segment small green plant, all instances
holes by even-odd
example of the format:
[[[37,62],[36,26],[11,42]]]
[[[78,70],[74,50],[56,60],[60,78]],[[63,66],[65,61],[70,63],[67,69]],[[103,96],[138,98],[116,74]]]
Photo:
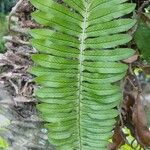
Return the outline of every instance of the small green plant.
[[[150,35],[150,12],[143,14],[143,17],[145,14],[145,18],[148,20],[145,21],[140,18],[139,19],[139,25],[135,35],[135,41],[141,53],[143,59],[147,61],[149,64],[150,62],[150,37],[149,39]]]
[[[5,132],[6,129],[5,128],[10,124],[10,120],[4,116],[5,115],[1,112],[3,111],[0,111],[0,132]],[[7,148],[8,146],[9,148],[9,145],[7,141],[1,136],[0,137],[0,150],[3,150]]]
[[[4,43],[3,36],[7,34],[7,25],[6,16],[4,14],[0,13],[0,53],[4,51]]]
[[[134,25],[136,21],[131,19],[120,18],[130,13],[135,9],[135,4],[125,3],[128,0],[63,0],[62,5],[52,0],[31,0],[31,2],[38,10],[32,14],[33,18],[39,23],[45,27],[45,29],[35,29],[31,31],[32,39],[31,44],[40,52],[31,56],[36,65],[31,69],[31,73],[37,76],[34,81],[41,86],[35,92],[36,97],[39,99],[39,103],[37,107],[39,109],[41,117],[46,121],[45,127],[49,129],[49,141],[56,146],[57,150],[107,150],[108,141],[112,135],[112,131],[116,122],[115,118],[118,116],[118,112],[116,108],[122,98],[122,90],[116,83],[124,77],[128,68],[126,64],[121,63],[120,60],[123,60],[133,55],[134,51],[129,48],[125,48],[125,44],[133,38],[124,32],[127,31]],[[120,45],[123,45],[121,49]]]
[[[8,144],[6,140],[0,136],[0,149],[3,150],[7,148],[8,148],[9,145]]]

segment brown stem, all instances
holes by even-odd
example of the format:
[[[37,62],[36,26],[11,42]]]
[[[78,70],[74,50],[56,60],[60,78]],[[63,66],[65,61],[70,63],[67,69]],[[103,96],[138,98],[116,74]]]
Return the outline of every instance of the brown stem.
[[[150,3],[150,0],[148,0],[144,2],[138,10],[138,13],[141,14],[143,10],[144,7]]]

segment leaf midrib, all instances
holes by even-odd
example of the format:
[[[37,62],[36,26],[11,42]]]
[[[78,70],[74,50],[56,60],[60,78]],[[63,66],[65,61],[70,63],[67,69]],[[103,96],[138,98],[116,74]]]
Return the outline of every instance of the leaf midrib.
[[[88,13],[89,3],[87,2],[85,2],[85,14],[84,12],[83,17],[82,32],[79,39],[80,43],[80,47],[79,48],[80,52],[79,59],[79,72],[78,79],[79,77],[78,87],[79,91],[77,92],[79,92],[78,107],[78,114],[77,112],[78,118],[78,128],[79,144],[79,150],[82,150],[82,143],[81,139],[82,141],[81,128],[81,112],[82,108],[81,110],[82,104],[81,106],[82,94],[82,90],[83,74],[82,76],[83,72],[83,60],[84,62],[83,52],[85,49],[85,44],[84,44],[86,37],[86,33],[87,23]]]

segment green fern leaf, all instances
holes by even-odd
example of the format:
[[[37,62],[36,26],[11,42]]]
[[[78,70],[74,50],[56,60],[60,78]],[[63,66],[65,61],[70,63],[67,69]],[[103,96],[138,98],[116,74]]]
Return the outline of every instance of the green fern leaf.
[[[47,122],[45,126],[49,131],[49,141],[56,146],[56,150],[107,150],[108,142],[113,133],[112,131],[116,122],[115,120],[118,115],[116,108],[122,98],[121,89],[116,83],[124,77],[128,68],[126,64],[121,63],[120,60],[126,59],[134,54],[134,50],[127,48],[119,48],[120,45],[124,45],[130,41],[132,37],[124,32],[128,30],[134,25],[136,21],[132,19],[121,18],[134,10],[135,4],[125,3],[128,0],[64,0],[64,4],[60,4],[52,0],[31,0],[31,2],[38,10],[31,15],[37,22],[46,27],[42,29],[34,29],[30,32],[33,38],[31,41],[32,45],[40,52],[31,56],[35,64],[29,71],[37,77],[33,80],[40,86],[35,92],[36,97],[38,98],[40,102],[37,107],[40,112],[41,117]]]

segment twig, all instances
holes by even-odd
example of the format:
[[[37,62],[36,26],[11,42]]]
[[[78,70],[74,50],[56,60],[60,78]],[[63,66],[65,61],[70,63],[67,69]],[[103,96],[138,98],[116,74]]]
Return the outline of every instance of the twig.
[[[12,102],[7,100],[6,98],[5,100],[2,100],[0,101],[0,105],[3,105],[14,106],[14,102],[13,104]]]
[[[16,26],[12,26],[10,29],[11,31],[23,34],[28,35],[29,28],[21,28],[17,26],[16,28]]]
[[[21,94],[25,93],[26,90],[29,83],[30,82],[26,82],[23,88],[20,93]]]
[[[123,134],[124,133],[121,129],[122,133],[121,131],[122,134],[121,135],[125,143],[126,144],[133,149],[135,148],[130,144],[128,140]]]
[[[118,105],[117,107],[119,114],[121,125],[121,127],[124,127],[124,124],[122,116],[120,107]]]
[[[19,93],[19,89],[15,83],[10,79],[9,80],[9,81],[14,88],[16,92],[17,96]]]
[[[19,0],[17,3],[12,9],[8,17],[8,28],[10,32],[10,26],[11,18],[16,12],[18,8],[24,0]]]
[[[133,88],[137,91],[138,89],[131,80],[128,76],[126,78],[131,84]]]
[[[142,13],[144,7],[150,3],[150,0],[148,0],[144,2],[138,10],[137,12],[140,14]]]
[[[3,39],[9,42],[12,42],[17,44],[28,45],[30,46],[31,45],[30,42],[26,42],[17,38],[17,37],[6,36],[4,37],[3,38]]]

